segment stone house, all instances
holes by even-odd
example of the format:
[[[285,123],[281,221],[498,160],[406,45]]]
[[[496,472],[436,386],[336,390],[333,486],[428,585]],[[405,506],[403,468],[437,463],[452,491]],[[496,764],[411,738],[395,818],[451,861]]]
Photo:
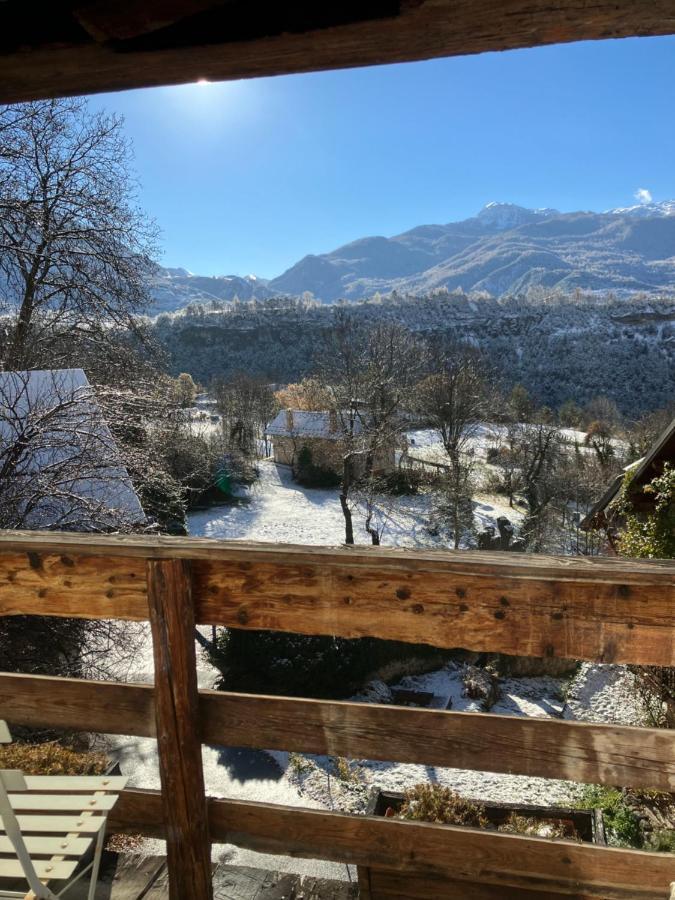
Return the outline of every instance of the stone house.
[[[346,446],[345,433],[336,411],[312,411],[285,409],[280,411],[267,428],[265,435],[271,439],[273,448],[273,457],[276,463],[294,467],[304,446],[310,450],[313,464],[319,467],[337,472],[341,471]],[[381,474],[393,471],[396,466],[396,447],[393,442],[387,446],[379,449],[375,454],[374,472]],[[357,420],[354,424],[354,431],[357,436],[362,432],[361,423]]]

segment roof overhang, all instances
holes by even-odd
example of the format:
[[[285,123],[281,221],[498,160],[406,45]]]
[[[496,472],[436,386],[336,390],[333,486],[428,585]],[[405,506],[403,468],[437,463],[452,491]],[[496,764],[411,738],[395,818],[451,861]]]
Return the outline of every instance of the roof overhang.
[[[27,0],[0,1],[0,103],[189,82],[200,79],[223,80],[408,61],[585,40],[675,33],[675,0],[614,0],[610,3],[593,0],[560,0],[553,4],[546,0],[336,0],[324,3],[233,0],[76,0],[38,5]]]
[[[629,490],[633,508],[637,511],[650,511],[653,507],[653,500],[643,492],[643,488],[656,477],[662,474],[666,461],[672,465],[675,461],[675,419],[673,419],[652,446],[646,456],[630,466],[625,471],[633,471]],[[580,523],[580,528],[584,530],[604,526],[607,521],[606,509],[617,495],[623,482],[624,475],[620,473]]]

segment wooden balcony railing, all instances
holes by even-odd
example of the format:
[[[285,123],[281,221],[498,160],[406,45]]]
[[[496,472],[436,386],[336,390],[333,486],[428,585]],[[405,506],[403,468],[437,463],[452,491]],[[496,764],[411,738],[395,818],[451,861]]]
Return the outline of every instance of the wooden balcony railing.
[[[539,557],[465,552],[419,552],[369,548],[334,549],[218,542],[194,539],[115,537],[6,532],[0,534],[0,613],[151,621],[156,675],[154,686],[0,674],[0,715],[12,723],[157,737],[162,791],[126,790],[115,810],[114,828],[166,838],[172,898],[210,899],[210,842],[227,842],[261,851],[442,875],[499,887],[534,888],[545,894],[616,900],[664,900],[675,877],[673,856],[405,821],[205,797],[201,758],[201,743],[298,751],[555,778],[675,792],[675,732],[668,730],[217,692],[197,689],[193,630],[196,624],[358,637],[367,636],[513,654],[666,666],[675,665],[675,565],[670,562]]]

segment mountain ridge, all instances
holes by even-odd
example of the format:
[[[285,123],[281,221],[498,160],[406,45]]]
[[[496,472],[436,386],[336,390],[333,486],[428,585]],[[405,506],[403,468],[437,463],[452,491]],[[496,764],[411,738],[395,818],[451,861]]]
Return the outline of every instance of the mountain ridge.
[[[551,208],[531,209],[510,203],[491,201],[474,216],[454,223],[420,225],[392,237],[376,235],[359,238],[325,254],[308,254],[271,281],[250,276],[198,276],[181,269],[162,269],[150,288],[158,304],[155,312],[170,311],[195,301],[264,299],[282,295],[300,296],[308,291],[321,301],[354,300],[392,291],[422,295],[441,288],[501,296],[523,292],[536,286],[549,289],[615,292],[619,297],[637,293],[675,294],[675,199],[595,212],[562,213]]]

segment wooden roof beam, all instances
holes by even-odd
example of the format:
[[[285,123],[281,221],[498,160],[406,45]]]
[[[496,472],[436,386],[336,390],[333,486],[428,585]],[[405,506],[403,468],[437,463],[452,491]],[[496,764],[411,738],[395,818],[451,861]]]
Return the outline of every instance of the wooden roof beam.
[[[340,4],[323,11],[321,27],[285,32],[243,40],[232,40],[226,24],[221,32],[195,36],[192,45],[159,45],[162,49],[142,49],[87,41],[70,44],[33,41],[31,32],[8,36],[7,26],[3,26],[5,53],[0,56],[0,102],[184,83],[203,78],[223,80],[408,61],[585,40],[675,33],[675,0],[614,0],[609,4],[601,0],[500,0],[396,0],[391,15],[372,2],[372,16],[345,24]],[[265,34],[266,19],[279,13],[279,6],[260,5],[260,34]],[[129,21],[115,24],[117,34],[127,34],[140,26]],[[6,17],[16,0],[1,5]],[[289,15],[298,16],[298,6],[290,5]],[[203,8],[205,3],[196,2],[193,11]],[[170,26],[180,33],[180,22]],[[89,23],[90,33],[97,28]]]

